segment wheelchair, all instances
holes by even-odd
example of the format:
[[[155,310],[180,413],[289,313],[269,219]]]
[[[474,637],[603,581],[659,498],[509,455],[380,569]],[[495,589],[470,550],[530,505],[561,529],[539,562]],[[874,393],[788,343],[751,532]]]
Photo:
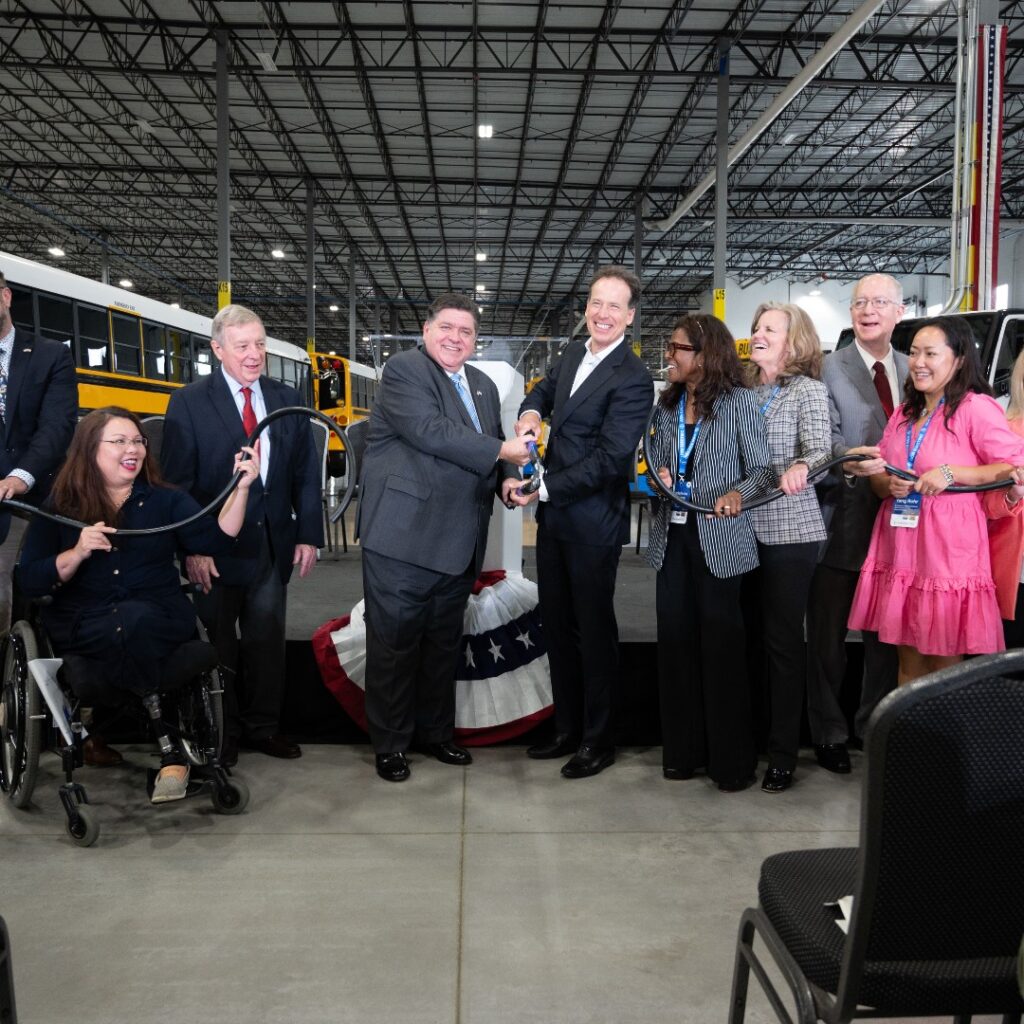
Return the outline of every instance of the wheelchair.
[[[59,790],[69,836],[80,847],[92,846],[101,831],[83,786],[74,780],[74,771],[83,765],[83,744],[88,735],[80,710],[95,703],[112,706],[142,706],[162,754],[178,749],[191,769],[186,797],[208,793],[218,814],[242,814],[250,800],[247,786],[219,761],[223,733],[222,690],[215,648],[202,639],[191,640],[174,651],[160,667],[160,677],[153,690],[141,696],[104,685],[99,662],[73,656],[62,659],[55,654],[39,618],[44,600],[30,602],[24,616],[14,623],[2,646],[2,698],[0,702],[0,789],[17,809],[29,806],[37,781],[39,762],[47,723],[52,731],[54,751],[60,756],[64,781]],[[151,795],[158,768],[148,770],[148,790]],[[173,709],[165,719],[164,704]]]

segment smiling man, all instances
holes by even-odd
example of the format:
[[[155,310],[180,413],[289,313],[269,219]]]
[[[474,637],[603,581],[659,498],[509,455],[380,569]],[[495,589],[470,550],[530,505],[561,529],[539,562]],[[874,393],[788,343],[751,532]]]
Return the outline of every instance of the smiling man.
[[[222,760],[231,765],[237,760],[238,743],[275,758],[299,758],[301,748],[280,734],[279,723],[286,682],[285,646],[286,588],[295,566],[303,578],[314,568],[317,548],[323,544],[320,474],[310,423],[302,416],[281,418],[259,436],[260,479],[251,487],[244,524],[232,553],[215,557],[192,555],[185,560],[189,579],[203,590],[196,598],[197,609],[213,638],[224,672],[225,739]],[[264,375],[266,360],[266,334],[259,316],[241,305],[227,305],[213,319],[211,347],[221,367],[173,394],[167,410],[161,454],[164,476],[206,506],[231,478],[235,454],[258,422],[275,409],[304,404],[295,389]]]
[[[838,699],[845,673],[847,622],[860,569],[866,557],[879,502],[865,477],[880,470],[880,459],[862,463],[846,463],[846,470],[827,498],[826,509],[831,506],[829,537],[812,581],[807,614],[808,648],[808,713],[812,739],[819,763],[828,770],[844,774],[852,770],[847,747],[848,727]],[[854,289],[850,307],[855,343],[829,355],[824,361],[823,380],[829,392],[833,456],[843,455],[850,449],[877,445],[890,415],[900,404],[908,367],[906,356],[893,350],[889,339],[905,311],[900,283],[888,274],[873,274],[859,280]],[[862,737],[870,714],[880,699],[896,685],[897,661],[895,648],[880,643],[875,633],[863,632],[864,670],[860,703],[854,722],[857,735]]]
[[[488,376],[466,362],[474,353],[479,322],[477,305],[462,294],[440,295],[428,309],[421,346],[388,359],[370,419],[362,472],[356,531],[362,547],[366,641],[365,705],[378,776],[389,781],[402,782],[411,774],[405,752],[413,745],[445,764],[468,765],[473,758],[454,742],[455,677],[466,603],[482,563],[494,498],[506,478],[519,483],[516,467],[529,461],[525,439],[503,440],[498,391]]]
[[[601,267],[591,282],[585,317],[590,335],[586,343],[574,341],[523,401],[515,431],[521,436],[538,435],[542,418],[551,420],[540,492],[519,497],[513,485],[506,485],[505,498],[520,505],[539,498],[537,549],[538,587],[555,704],[556,734],[552,741],[529,747],[528,756],[539,759],[570,757],[560,772],[568,779],[595,775],[614,762],[614,687],[618,673],[618,636],[613,602],[618,561],[629,534],[629,482],[633,475],[637,446],[653,403],[653,385],[649,373],[624,340],[626,329],[633,321],[641,287],[640,280],[623,266]]]

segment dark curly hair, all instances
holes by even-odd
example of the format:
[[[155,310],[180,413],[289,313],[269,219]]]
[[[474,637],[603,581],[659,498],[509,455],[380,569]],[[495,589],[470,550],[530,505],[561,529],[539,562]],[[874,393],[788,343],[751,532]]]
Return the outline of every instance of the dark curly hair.
[[[712,315],[699,313],[681,315],[673,325],[672,332],[683,331],[687,340],[701,357],[703,374],[694,391],[695,415],[710,418],[714,404],[719,396],[747,386],[742,364],[737,353],[735,340],[724,323]],[[662,391],[659,402],[667,408],[676,408],[685,389],[685,383],[675,382]]]
[[[983,376],[976,340],[970,326],[963,318],[944,316],[924,321],[915,331],[914,342],[926,328],[935,328],[942,332],[948,346],[956,357],[963,361],[945,387],[944,422],[947,429],[951,418],[966,395],[972,392],[992,396],[992,391]],[[912,375],[908,375],[904,388],[904,400],[901,408],[905,422],[913,422],[922,416],[926,405],[925,394],[914,387]]]

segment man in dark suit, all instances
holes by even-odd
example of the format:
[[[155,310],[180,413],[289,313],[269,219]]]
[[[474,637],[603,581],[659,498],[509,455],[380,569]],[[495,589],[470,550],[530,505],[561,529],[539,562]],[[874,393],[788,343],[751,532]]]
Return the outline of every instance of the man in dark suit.
[[[653,384],[648,372],[623,339],[633,319],[641,288],[639,279],[624,267],[610,266],[598,270],[591,283],[586,315],[590,336],[586,344],[574,341],[524,400],[516,427],[517,435],[538,435],[542,418],[551,418],[541,491],[520,497],[510,485],[505,498],[521,505],[539,497],[537,549],[538,588],[555,705],[556,738],[528,748],[530,758],[572,757],[560,770],[566,779],[595,775],[614,761],[613,701],[618,672],[618,636],[613,601],[620,550],[629,537],[629,482],[633,475],[637,447],[653,403]]]
[[[362,471],[357,525],[362,551],[366,637],[366,710],[378,775],[389,781],[402,782],[410,775],[406,752],[413,743],[445,764],[471,764],[470,753],[454,743],[455,677],[465,606],[482,563],[495,496],[505,479],[521,484],[515,468],[529,461],[526,440],[503,441],[498,393],[493,381],[466,361],[474,354],[479,321],[477,305],[465,296],[448,292],[432,302],[423,328],[423,346],[388,359],[371,415]]]
[[[824,502],[827,513],[830,507],[829,536],[813,578],[808,604],[808,715],[816,759],[827,770],[843,774],[852,770],[847,747],[848,726],[838,700],[846,668],[845,641],[849,614],[860,570],[866,556],[879,503],[866,477],[883,469],[877,446],[892,410],[901,404],[908,367],[906,357],[892,348],[890,338],[904,311],[901,285],[889,275],[875,274],[861,279],[855,286],[850,306],[855,342],[825,358],[822,378],[829,391],[833,457],[854,451],[877,456],[869,462],[849,463]],[[854,731],[861,737],[875,704],[897,684],[896,648],[881,643],[875,633],[863,632],[864,674]]]
[[[13,296],[4,276],[0,271],[0,436],[3,442],[0,452],[0,499],[12,498],[38,504],[46,497],[73,435],[78,416],[78,393],[74,362],[69,348],[60,342],[31,335],[14,327],[11,312]],[[10,517],[0,513],[0,537],[7,536],[0,546],[0,630],[4,635],[10,628],[12,593],[12,573],[26,524],[24,520]]]
[[[301,757],[300,747],[280,735],[279,723],[285,680],[286,587],[295,565],[303,578],[311,571],[323,541],[320,474],[308,418],[288,416],[275,422],[259,436],[260,478],[250,490],[245,522],[230,556],[189,556],[185,563],[189,579],[203,589],[196,606],[215,643],[225,672],[225,763],[234,763],[240,739],[253,749],[278,758]],[[263,375],[266,361],[266,333],[258,316],[243,306],[228,305],[213,320],[211,348],[222,364],[213,372],[172,395],[165,420],[162,454],[164,475],[205,506],[231,477],[234,455],[258,421],[278,408],[304,404],[295,389]]]

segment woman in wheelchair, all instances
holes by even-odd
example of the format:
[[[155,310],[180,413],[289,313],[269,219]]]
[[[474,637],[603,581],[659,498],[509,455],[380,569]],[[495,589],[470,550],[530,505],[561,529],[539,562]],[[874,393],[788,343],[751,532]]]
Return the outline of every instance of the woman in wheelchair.
[[[244,475],[215,520],[208,516],[176,531],[143,536],[111,537],[116,529],[152,528],[183,520],[198,511],[198,505],[188,493],[163,485],[155,460],[147,457],[147,441],[137,415],[116,406],[89,412],[79,423],[65,462],[54,483],[48,505],[58,513],[94,525],[78,530],[35,517],[27,533],[18,568],[19,586],[27,596],[53,598],[41,611],[42,621],[58,654],[64,658],[71,687],[85,700],[76,680],[79,676],[100,678],[104,688],[143,697],[158,691],[163,673],[173,653],[195,637],[196,618],[193,606],[183,591],[174,556],[180,551],[215,555],[229,549],[243,524],[249,489],[260,471],[256,451],[245,447],[237,454],[234,469]],[[154,804],[185,797],[190,768],[181,751],[173,745],[163,752],[152,798]]]

